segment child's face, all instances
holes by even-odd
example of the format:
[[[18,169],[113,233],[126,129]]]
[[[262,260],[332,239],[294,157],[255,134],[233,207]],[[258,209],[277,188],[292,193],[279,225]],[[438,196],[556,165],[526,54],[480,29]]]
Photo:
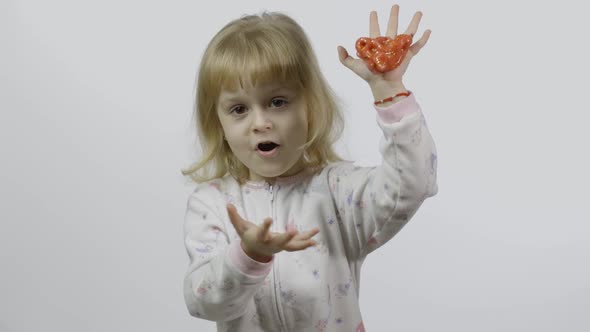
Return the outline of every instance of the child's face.
[[[227,141],[232,151],[243,164],[247,166],[250,171],[250,180],[256,181],[263,180],[274,182],[274,178],[278,176],[289,176],[297,173],[303,169],[303,151],[296,149],[307,141],[308,125],[305,101],[294,89],[276,82],[265,84],[245,85],[243,90],[238,85],[238,91],[222,90],[218,100],[217,112]],[[259,143],[269,141],[279,144],[268,156],[264,156]],[[263,147],[264,150],[271,147]]]

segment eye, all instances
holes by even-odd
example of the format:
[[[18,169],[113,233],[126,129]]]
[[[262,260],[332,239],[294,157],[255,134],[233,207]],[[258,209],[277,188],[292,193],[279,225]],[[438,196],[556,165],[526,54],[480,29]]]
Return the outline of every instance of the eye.
[[[230,114],[242,115],[243,113],[244,108],[242,106],[238,106],[230,110]]]
[[[284,99],[280,98],[276,98],[271,101],[271,105],[272,104],[276,102],[279,102],[279,105],[276,107],[280,107],[285,105],[288,104],[288,101]]]
[[[286,99],[280,98],[276,98],[271,100],[271,105],[276,107],[274,108],[280,108],[289,103]],[[240,105],[233,108],[228,112],[231,114],[238,115],[242,115],[246,112],[244,107]]]

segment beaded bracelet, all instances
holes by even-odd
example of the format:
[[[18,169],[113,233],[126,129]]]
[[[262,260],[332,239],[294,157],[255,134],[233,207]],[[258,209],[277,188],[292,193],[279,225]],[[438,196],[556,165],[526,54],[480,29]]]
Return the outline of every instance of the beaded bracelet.
[[[393,101],[393,99],[399,96],[408,96],[412,93],[409,91],[405,92],[401,92],[395,95],[396,96],[389,97],[379,101],[375,101],[374,104],[376,105],[391,101]]]

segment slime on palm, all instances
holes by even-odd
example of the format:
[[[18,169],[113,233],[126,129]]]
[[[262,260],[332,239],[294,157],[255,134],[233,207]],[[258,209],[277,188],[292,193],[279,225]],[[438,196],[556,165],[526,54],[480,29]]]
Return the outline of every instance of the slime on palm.
[[[404,34],[400,34],[393,39],[386,36],[381,36],[374,38],[366,37],[362,37],[357,40],[355,44],[355,47],[357,51],[357,56],[365,61],[371,71],[384,73],[398,67],[407,53],[412,43],[412,35]]]

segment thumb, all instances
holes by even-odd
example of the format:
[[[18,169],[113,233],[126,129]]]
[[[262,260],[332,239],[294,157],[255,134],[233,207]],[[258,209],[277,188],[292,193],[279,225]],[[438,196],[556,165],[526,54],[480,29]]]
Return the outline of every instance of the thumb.
[[[230,221],[238,234],[240,237],[245,230],[245,225],[242,218],[241,217],[238,213],[237,210],[233,204],[227,202],[226,207]]]
[[[344,47],[340,46],[338,46],[337,49],[339,57],[340,62],[347,67],[349,67],[348,64],[348,60],[350,60],[352,59],[349,55],[347,51]]]
[[[364,80],[368,82],[372,77],[373,75],[365,62],[360,59],[354,58],[348,54],[347,50],[343,46],[338,46],[338,51],[340,62],[346,67],[362,78]]]

